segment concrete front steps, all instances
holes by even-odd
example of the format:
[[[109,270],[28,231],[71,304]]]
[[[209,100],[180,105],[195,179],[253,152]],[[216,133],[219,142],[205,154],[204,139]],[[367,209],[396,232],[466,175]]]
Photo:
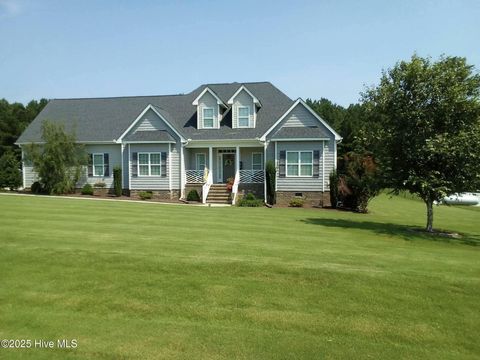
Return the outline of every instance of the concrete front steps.
[[[231,200],[229,200],[230,196],[231,193],[227,190],[226,185],[227,184],[212,184],[209,191],[206,202],[208,203],[215,204],[231,204]]]

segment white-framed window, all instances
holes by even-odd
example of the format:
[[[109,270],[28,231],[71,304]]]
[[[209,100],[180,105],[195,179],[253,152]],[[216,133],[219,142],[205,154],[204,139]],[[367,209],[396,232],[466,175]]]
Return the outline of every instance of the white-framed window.
[[[238,127],[249,127],[250,107],[248,106],[239,106],[238,109]]]
[[[204,169],[206,166],[206,154],[204,153],[196,153],[196,170],[204,170]]]
[[[105,167],[104,160],[104,154],[102,153],[93,153],[92,156],[93,176],[97,176],[100,177],[104,176]]]
[[[138,153],[138,176],[161,176],[161,153]]]
[[[290,177],[313,177],[313,151],[286,151],[286,168],[287,170],[286,175]]]
[[[206,128],[213,128],[214,126],[214,108],[209,107],[205,107],[202,109],[203,115],[203,127]]]
[[[263,154],[259,152],[255,152],[253,153],[252,154],[252,170],[262,170],[263,168]]]

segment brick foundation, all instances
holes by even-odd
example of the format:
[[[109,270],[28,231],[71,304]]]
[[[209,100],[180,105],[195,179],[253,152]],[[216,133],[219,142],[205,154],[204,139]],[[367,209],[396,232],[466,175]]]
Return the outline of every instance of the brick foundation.
[[[282,206],[288,206],[291,200],[299,198],[303,200],[304,204],[304,207],[316,207],[320,206],[322,207],[326,207],[330,206],[330,196],[329,192],[323,192],[301,191],[297,192],[277,191],[276,194],[276,204]],[[297,194],[301,193],[301,196],[297,196]]]

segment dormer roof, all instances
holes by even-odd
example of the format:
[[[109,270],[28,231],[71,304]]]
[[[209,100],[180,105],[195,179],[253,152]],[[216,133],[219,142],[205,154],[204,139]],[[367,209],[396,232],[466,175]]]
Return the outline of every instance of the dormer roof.
[[[253,95],[251,91],[250,92],[246,86],[242,84],[237,90],[230,98],[227,102],[227,104],[232,105],[236,96],[243,90],[244,91],[252,97],[254,103],[259,107],[261,107],[261,104],[259,100]]]
[[[218,105],[222,106],[226,108],[227,108],[227,105],[222,101],[218,95],[207,86],[194,100],[191,105],[198,106],[199,101],[204,95],[204,94],[208,92],[209,93],[216,99]]]

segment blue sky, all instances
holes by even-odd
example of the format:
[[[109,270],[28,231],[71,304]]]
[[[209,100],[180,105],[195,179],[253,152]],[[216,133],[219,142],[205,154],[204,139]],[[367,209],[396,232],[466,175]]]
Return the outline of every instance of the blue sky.
[[[480,69],[480,1],[476,0],[322,1],[143,1],[96,1],[0,0],[0,98],[23,102],[43,97],[50,98],[89,97],[186,93],[203,83],[224,82],[270,81],[292,98],[328,98],[344,106],[357,101],[364,86],[376,83],[383,69],[390,67],[400,60],[407,59],[415,52],[422,56],[438,57],[442,53],[467,57],[469,62]]]

